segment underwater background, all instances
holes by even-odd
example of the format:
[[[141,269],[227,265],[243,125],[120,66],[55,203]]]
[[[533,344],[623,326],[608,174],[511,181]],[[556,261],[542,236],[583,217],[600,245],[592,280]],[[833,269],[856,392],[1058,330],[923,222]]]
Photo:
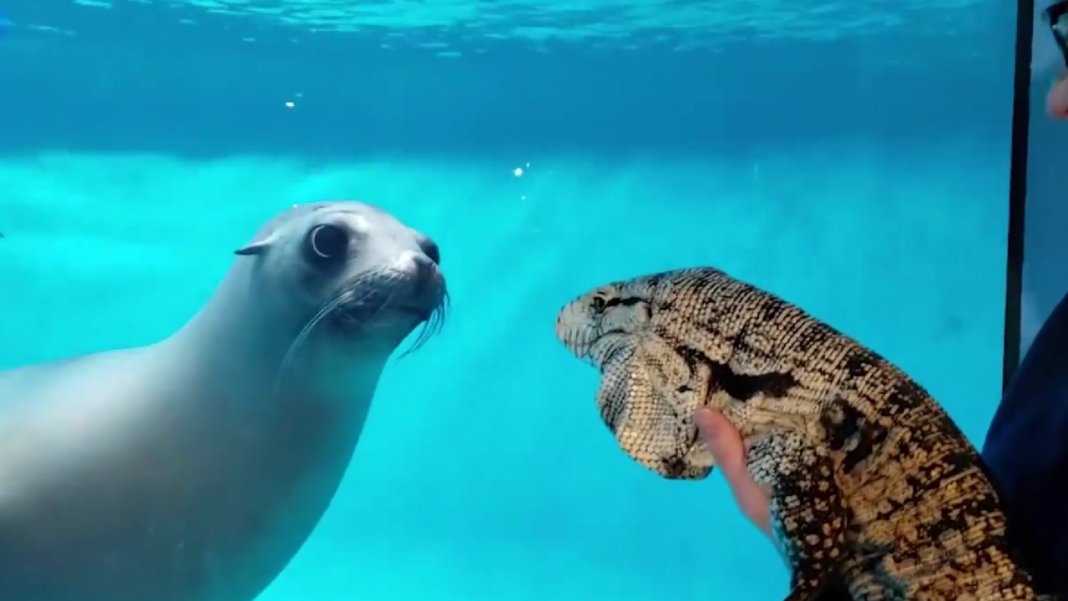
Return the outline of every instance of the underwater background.
[[[312,538],[261,601],[520,601],[612,599],[618,601],[777,599],[786,594],[787,574],[772,549],[737,512],[719,476],[698,483],[662,481],[619,451],[594,408],[597,373],[570,357],[552,335],[557,309],[577,294],[613,279],[677,267],[713,265],[781,295],[889,357],[931,390],[974,441],[980,442],[1000,395],[1015,6],[998,0],[882,1],[512,0],[363,1],[299,0],[6,0],[0,28],[0,367],[152,342],[178,329],[209,297],[233,256],[267,218],[295,203],[347,197],[377,204],[438,240],[454,305],[443,334],[388,369],[343,488]]]

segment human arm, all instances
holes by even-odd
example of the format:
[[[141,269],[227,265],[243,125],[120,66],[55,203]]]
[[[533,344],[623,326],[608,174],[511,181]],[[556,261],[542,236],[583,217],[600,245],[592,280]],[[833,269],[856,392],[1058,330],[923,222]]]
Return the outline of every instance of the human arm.
[[[1059,590],[1062,597],[1068,598],[1068,502],[1068,295],[1055,308],[1033,341],[999,406],[988,432],[983,449],[983,457],[1006,506],[1009,519],[1009,537],[1018,549],[1040,588]]]

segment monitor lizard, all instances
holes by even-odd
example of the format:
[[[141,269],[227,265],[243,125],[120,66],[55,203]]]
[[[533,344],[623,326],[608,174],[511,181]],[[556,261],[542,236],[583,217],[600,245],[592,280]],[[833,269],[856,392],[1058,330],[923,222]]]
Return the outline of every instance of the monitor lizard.
[[[714,462],[691,417],[702,406],[718,410],[740,429],[746,443],[748,468],[755,480],[770,490],[773,532],[792,574],[789,601],[812,601],[832,582],[843,583],[856,601],[1020,601],[1053,598],[1039,595],[1005,539],[1005,515],[979,454],[939,404],[923,388],[887,360],[784,300],[712,268],[691,268],[656,274],[600,286],[566,305],[557,316],[556,335],[573,354],[597,367],[603,374],[596,398],[601,416],[623,450],[643,466],[669,479],[702,479],[710,473]]]

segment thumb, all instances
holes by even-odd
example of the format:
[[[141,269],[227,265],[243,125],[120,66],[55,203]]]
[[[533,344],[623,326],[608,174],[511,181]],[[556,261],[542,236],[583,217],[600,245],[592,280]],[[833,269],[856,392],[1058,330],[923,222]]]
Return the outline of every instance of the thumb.
[[[1050,115],[1056,118],[1063,119],[1068,119],[1068,77],[1063,77],[1056,82],[1049,92],[1047,98],[1047,110]]]
[[[701,409],[694,416],[695,422],[702,436],[712,455],[716,465],[733,484],[737,476],[747,475],[745,459],[745,446],[740,434],[727,418],[718,412],[705,409]]]
[[[745,455],[745,445],[739,430],[724,416],[718,412],[702,409],[695,413],[694,420],[713,457],[715,464],[723,473],[739,507],[749,520],[756,524],[767,536],[771,537],[770,520],[770,499],[767,491],[752,479],[748,471]]]

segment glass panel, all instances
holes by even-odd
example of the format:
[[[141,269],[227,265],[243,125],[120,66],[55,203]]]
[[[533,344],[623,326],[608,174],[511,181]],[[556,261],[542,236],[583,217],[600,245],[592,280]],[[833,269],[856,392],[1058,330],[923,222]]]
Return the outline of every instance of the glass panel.
[[[1068,162],[1068,125],[1049,116],[1047,102],[1052,86],[1064,74],[1063,60],[1049,31],[1049,25],[1036,16],[1050,2],[1038,2],[1036,10],[1031,96],[1031,110],[1025,227],[1023,295],[1021,310],[1021,345],[1023,354],[1050,313],[1068,290],[1068,269],[1063,258],[1068,252],[1068,242],[1058,226],[1068,220],[1068,208],[1065,204],[1065,166]]]
[[[0,490],[0,597],[7,601],[248,601],[277,574],[261,601],[530,600],[776,599],[788,583],[774,551],[738,514],[720,477],[691,486],[658,478],[627,458],[604,429],[594,399],[598,374],[570,356],[552,336],[557,310],[575,296],[609,280],[680,267],[710,264],[781,295],[889,357],[940,398],[973,441],[982,438],[1000,390],[1014,15],[1011,4],[996,2],[655,2],[179,0],[7,0],[0,39],[0,366],[11,367],[170,340],[138,351],[9,372],[0,381],[2,412],[31,406],[42,419],[0,448]],[[366,391],[345,403],[283,405],[271,386],[280,374],[249,362],[288,349],[300,329],[278,315],[318,290],[299,277],[286,286],[249,271],[251,256],[233,257],[269,219],[295,204],[345,198],[370,202],[437,240],[452,307],[442,332],[417,351],[386,365],[356,455],[320,524],[304,544],[352,447]],[[332,384],[366,380],[376,358],[320,349]],[[400,230],[358,260],[395,262],[415,238]],[[287,265],[278,253],[306,243],[296,238],[259,256],[268,275]],[[54,484],[53,504],[24,501],[41,481]],[[170,337],[205,306],[198,337]],[[63,386],[42,401],[38,373]]]

